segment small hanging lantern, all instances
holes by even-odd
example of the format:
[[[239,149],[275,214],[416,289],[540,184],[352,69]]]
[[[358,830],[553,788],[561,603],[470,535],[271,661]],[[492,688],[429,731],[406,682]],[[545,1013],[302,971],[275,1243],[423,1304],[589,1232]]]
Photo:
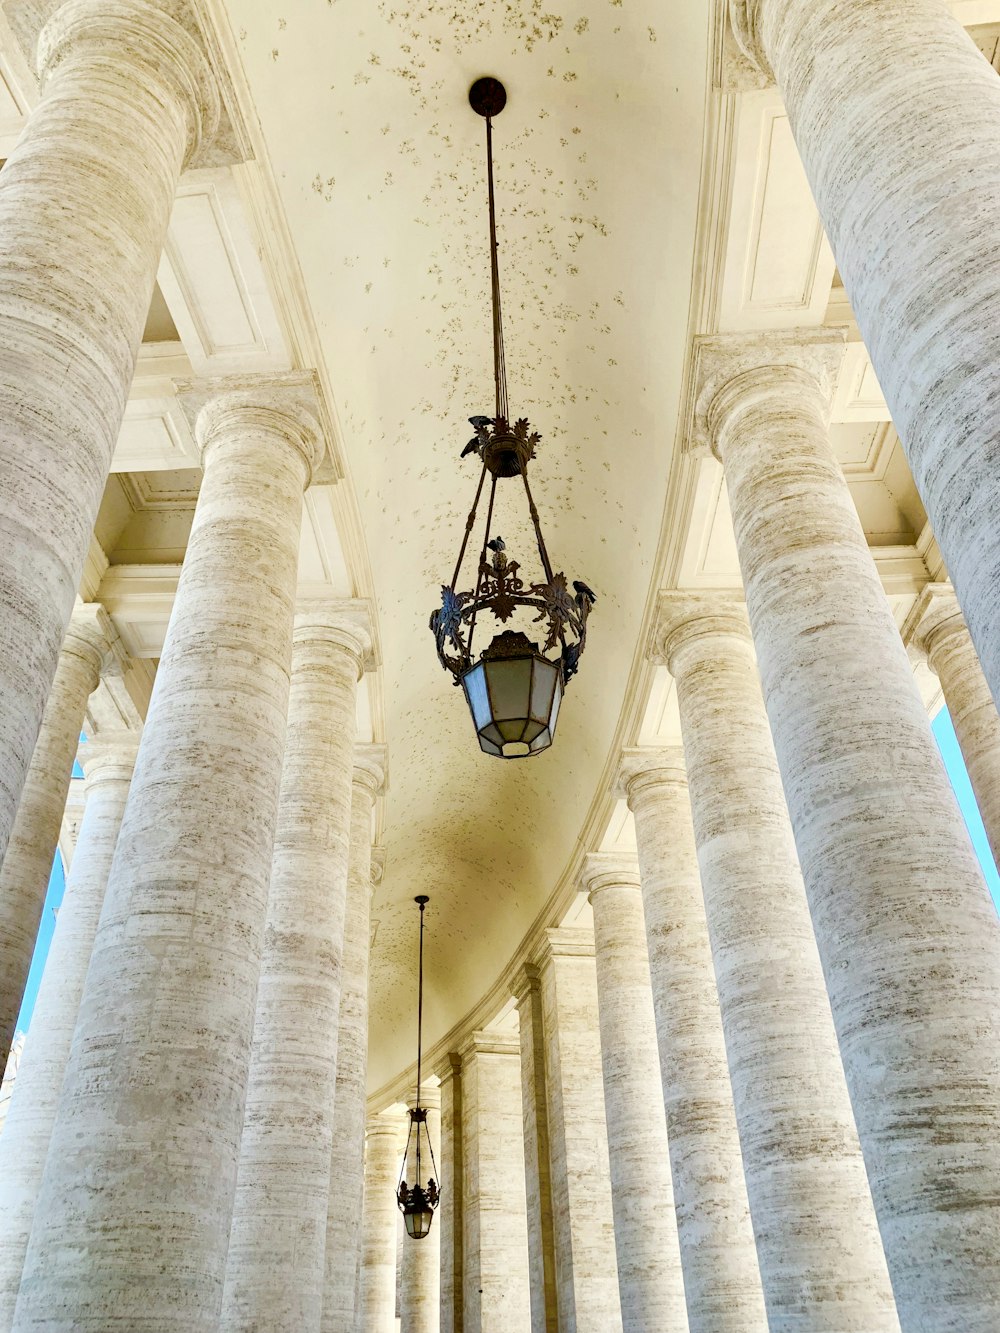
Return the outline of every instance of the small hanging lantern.
[[[451,583],[442,587],[442,605],[431,613],[430,623],[441,663],[463,687],[483,752],[503,758],[529,757],[551,746],[565,686],[575,673],[586,641],[587,618],[596,599],[588,585],[575,580],[570,591],[564,573],[553,573],[526,475],[540,437],[523,417],[510,424],[505,367],[496,235],[491,120],[506,106],[506,90],[496,79],[482,78],[472,86],[469,103],[486,120],[486,133],[496,416],[475,415],[469,419],[476,433],[462,452],[462,458],[475,454],[483,466]],[[526,584],[519,561],[509,559],[503,538],[491,532],[497,481],[511,476],[522,479],[541,565],[542,579]],[[541,647],[522,632],[509,629],[497,634],[476,660],[473,654],[473,641],[478,613],[488,611],[503,625],[510,620],[518,608],[532,609],[545,637]],[[455,591],[488,472],[491,476],[489,501],[475,590]]]
[[[422,1012],[424,913],[429,897],[421,894],[414,901],[418,904],[420,915],[419,938],[417,1082],[415,1104],[409,1111],[410,1124],[397,1191],[397,1204],[402,1213],[407,1234],[413,1239],[423,1239],[428,1235],[435,1211],[441,1199],[436,1178],[437,1170],[427,1124],[427,1109],[421,1106]],[[413,1185],[408,1185],[404,1177],[411,1157],[412,1144],[415,1179]],[[422,1178],[422,1156],[425,1163],[429,1160],[431,1171],[425,1185]]]

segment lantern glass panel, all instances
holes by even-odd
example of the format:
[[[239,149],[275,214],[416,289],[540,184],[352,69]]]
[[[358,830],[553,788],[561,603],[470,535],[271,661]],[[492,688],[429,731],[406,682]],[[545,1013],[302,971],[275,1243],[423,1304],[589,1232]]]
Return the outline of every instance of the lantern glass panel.
[[[554,693],[558,676],[558,668],[550,663],[536,660],[534,666],[534,675],[531,693],[530,716],[544,724],[548,723]]]
[[[528,716],[531,688],[533,657],[525,657],[502,660],[491,660],[486,662],[486,670],[492,707],[493,717],[498,720],[524,719]]]
[[[484,665],[481,663],[463,676],[463,682],[467,698],[477,729],[482,729],[490,720],[490,703],[486,688]]]
[[[413,1239],[421,1239],[426,1237],[430,1231],[433,1218],[433,1214],[429,1209],[416,1212],[404,1212],[404,1222],[408,1235]]]

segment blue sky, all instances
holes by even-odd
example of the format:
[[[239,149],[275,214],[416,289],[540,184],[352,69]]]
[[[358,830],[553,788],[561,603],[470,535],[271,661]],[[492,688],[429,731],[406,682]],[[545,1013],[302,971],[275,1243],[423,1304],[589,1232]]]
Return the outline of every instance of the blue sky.
[[[950,718],[946,709],[942,709],[933,721],[932,728],[969,830],[995,904],[1000,908],[1000,876],[993,861],[983,825]],[[65,886],[61,857],[57,851],[54,863],[37,944],[17,1025],[19,1030],[26,1032],[34,1005],[41,976],[55,924],[55,910],[61,902]],[[74,768],[74,776],[83,777],[77,764]]]

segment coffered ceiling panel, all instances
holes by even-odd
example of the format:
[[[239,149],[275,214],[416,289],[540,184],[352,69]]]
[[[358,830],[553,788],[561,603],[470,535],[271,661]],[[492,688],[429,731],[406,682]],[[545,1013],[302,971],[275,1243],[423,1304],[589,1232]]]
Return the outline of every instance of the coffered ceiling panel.
[[[760,330],[822,323],[835,267],[793,139],[787,116],[774,88],[742,95],[737,106],[727,244],[719,314],[720,331]]]
[[[157,280],[196,375],[288,369],[290,362],[281,329],[233,175],[228,168],[198,170],[186,174],[180,183]]]

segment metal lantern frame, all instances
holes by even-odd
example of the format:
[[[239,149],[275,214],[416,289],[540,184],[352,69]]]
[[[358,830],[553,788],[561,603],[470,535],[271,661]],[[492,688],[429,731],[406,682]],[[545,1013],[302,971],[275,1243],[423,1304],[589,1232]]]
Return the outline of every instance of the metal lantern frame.
[[[409,1111],[409,1127],[396,1194],[398,1206],[403,1216],[407,1234],[413,1239],[423,1239],[429,1234],[434,1214],[440,1201],[440,1193],[432,1144],[427,1126],[427,1108],[421,1107],[423,958],[424,930],[424,911],[430,897],[419,894],[414,900],[418,904],[420,915],[419,938],[417,1079],[415,1104]],[[421,1158],[421,1138],[426,1139],[426,1152],[430,1159],[431,1172],[425,1185],[422,1181]],[[415,1182],[410,1186],[405,1179],[411,1144],[414,1143]]]
[[[442,586],[442,604],[431,613],[430,623],[442,666],[463,686],[483,751],[504,758],[530,757],[550,746],[565,686],[576,673],[586,642],[588,616],[597,597],[586,584],[575,580],[571,589],[564,573],[553,571],[526,473],[541,437],[523,416],[510,425],[497,252],[491,119],[506,105],[506,91],[498,80],[484,77],[473,84],[468,101],[486,123],[495,396],[495,415],[470,417],[475,433],[461,455],[477,454],[483,465],[451,582]],[[522,480],[544,578],[526,584],[519,561],[509,558],[503,538],[491,535],[497,481],[516,476]],[[540,647],[523,633],[503,632],[476,658],[473,651],[477,617],[488,610],[503,626],[519,608],[532,609],[545,637]],[[495,662],[521,662],[521,706],[508,716],[497,715],[490,680],[500,674],[489,666]],[[489,473],[491,480],[484,533],[475,588],[458,592],[458,580]],[[547,696],[535,683],[555,672]]]

